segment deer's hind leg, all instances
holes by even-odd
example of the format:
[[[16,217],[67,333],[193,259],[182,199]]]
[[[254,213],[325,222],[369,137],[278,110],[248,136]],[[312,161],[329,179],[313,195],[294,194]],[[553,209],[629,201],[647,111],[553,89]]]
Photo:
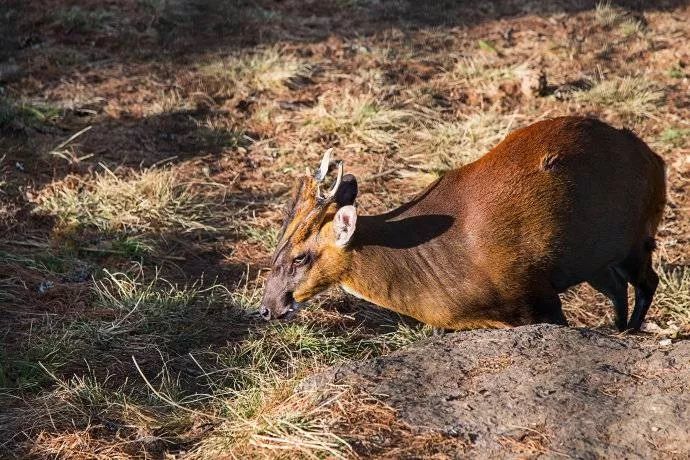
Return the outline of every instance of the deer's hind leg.
[[[643,257],[632,257],[627,261],[630,283],[635,287],[635,304],[628,326],[631,330],[639,330],[645,318],[647,312],[651,304],[659,282],[659,278],[652,266],[652,261],[651,248],[644,253]]]
[[[628,321],[628,301],[627,282],[625,274],[619,267],[609,266],[596,274],[587,281],[592,287],[606,296],[611,300],[615,308],[615,313],[616,317],[615,322],[617,329],[622,332],[627,329]]]

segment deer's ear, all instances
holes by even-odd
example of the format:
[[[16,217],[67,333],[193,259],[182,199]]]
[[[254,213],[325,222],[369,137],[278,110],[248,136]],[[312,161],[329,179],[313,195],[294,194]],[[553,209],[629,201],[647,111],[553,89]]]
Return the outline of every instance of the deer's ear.
[[[335,244],[339,247],[344,247],[350,242],[354,233],[357,219],[356,207],[350,205],[339,208],[334,218],[333,227],[335,235]]]
[[[339,207],[350,205],[353,205],[357,196],[358,192],[358,187],[356,178],[351,174],[347,174],[343,176],[341,184],[337,191],[335,196],[335,200]]]

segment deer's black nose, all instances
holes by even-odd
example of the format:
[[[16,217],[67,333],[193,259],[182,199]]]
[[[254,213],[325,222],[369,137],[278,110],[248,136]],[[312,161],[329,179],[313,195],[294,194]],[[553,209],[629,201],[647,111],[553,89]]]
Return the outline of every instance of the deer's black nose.
[[[271,316],[271,312],[270,311],[267,307],[263,306],[260,309],[260,314],[265,320],[269,320]]]

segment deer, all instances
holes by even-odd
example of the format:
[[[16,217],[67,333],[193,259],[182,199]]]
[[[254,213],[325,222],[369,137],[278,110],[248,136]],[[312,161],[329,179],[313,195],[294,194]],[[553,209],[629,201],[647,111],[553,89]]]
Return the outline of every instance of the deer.
[[[356,201],[359,187],[353,174],[343,174],[343,161],[331,162],[331,149],[327,150],[315,174],[304,176],[295,187],[287,208],[259,311],[263,319],[291,319],[305,302],[334,285],[366,301],[441,329],[503,328],[536,323],[567,325],[559,294],[585,281],[608,298],[614,306],[616,327],[621,331],[640,329],[660,281],[652,266],[655,237],[666,203],[665,162],[629,129],[617,129],[595,118],[569,116],[543,120],[512,132],[480,159],[443,174],[409,202],[381,215],[358,215]],[[628,319],[628,284],[633,285],[635,298],[633,312]],[[322,190],[333,168],[337,171],[332,187]]]

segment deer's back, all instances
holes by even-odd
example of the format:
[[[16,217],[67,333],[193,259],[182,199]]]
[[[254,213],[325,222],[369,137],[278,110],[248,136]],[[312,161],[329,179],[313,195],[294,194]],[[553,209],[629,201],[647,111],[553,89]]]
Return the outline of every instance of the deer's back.
[[[479,160],[447,173],[409,205],[398,211],[400,216],[447,214],[453,216],[454,222],[450,229],[427,244],[450,255],[443,260],[462,264],[464,274],[477,273],[500,289],[520,289],[546,278],[559,291],[587,279],[593,273],[615,260],[624,258],[633,246],[655,231],[664,201],[664,172],[662,160],[631,132],[617,129],[591,118],[563,117],[537,123],[514,132]],[[448,266],[446,270],[452,273],[454,267]],[[456,252],[461,260],[451,257]]]

